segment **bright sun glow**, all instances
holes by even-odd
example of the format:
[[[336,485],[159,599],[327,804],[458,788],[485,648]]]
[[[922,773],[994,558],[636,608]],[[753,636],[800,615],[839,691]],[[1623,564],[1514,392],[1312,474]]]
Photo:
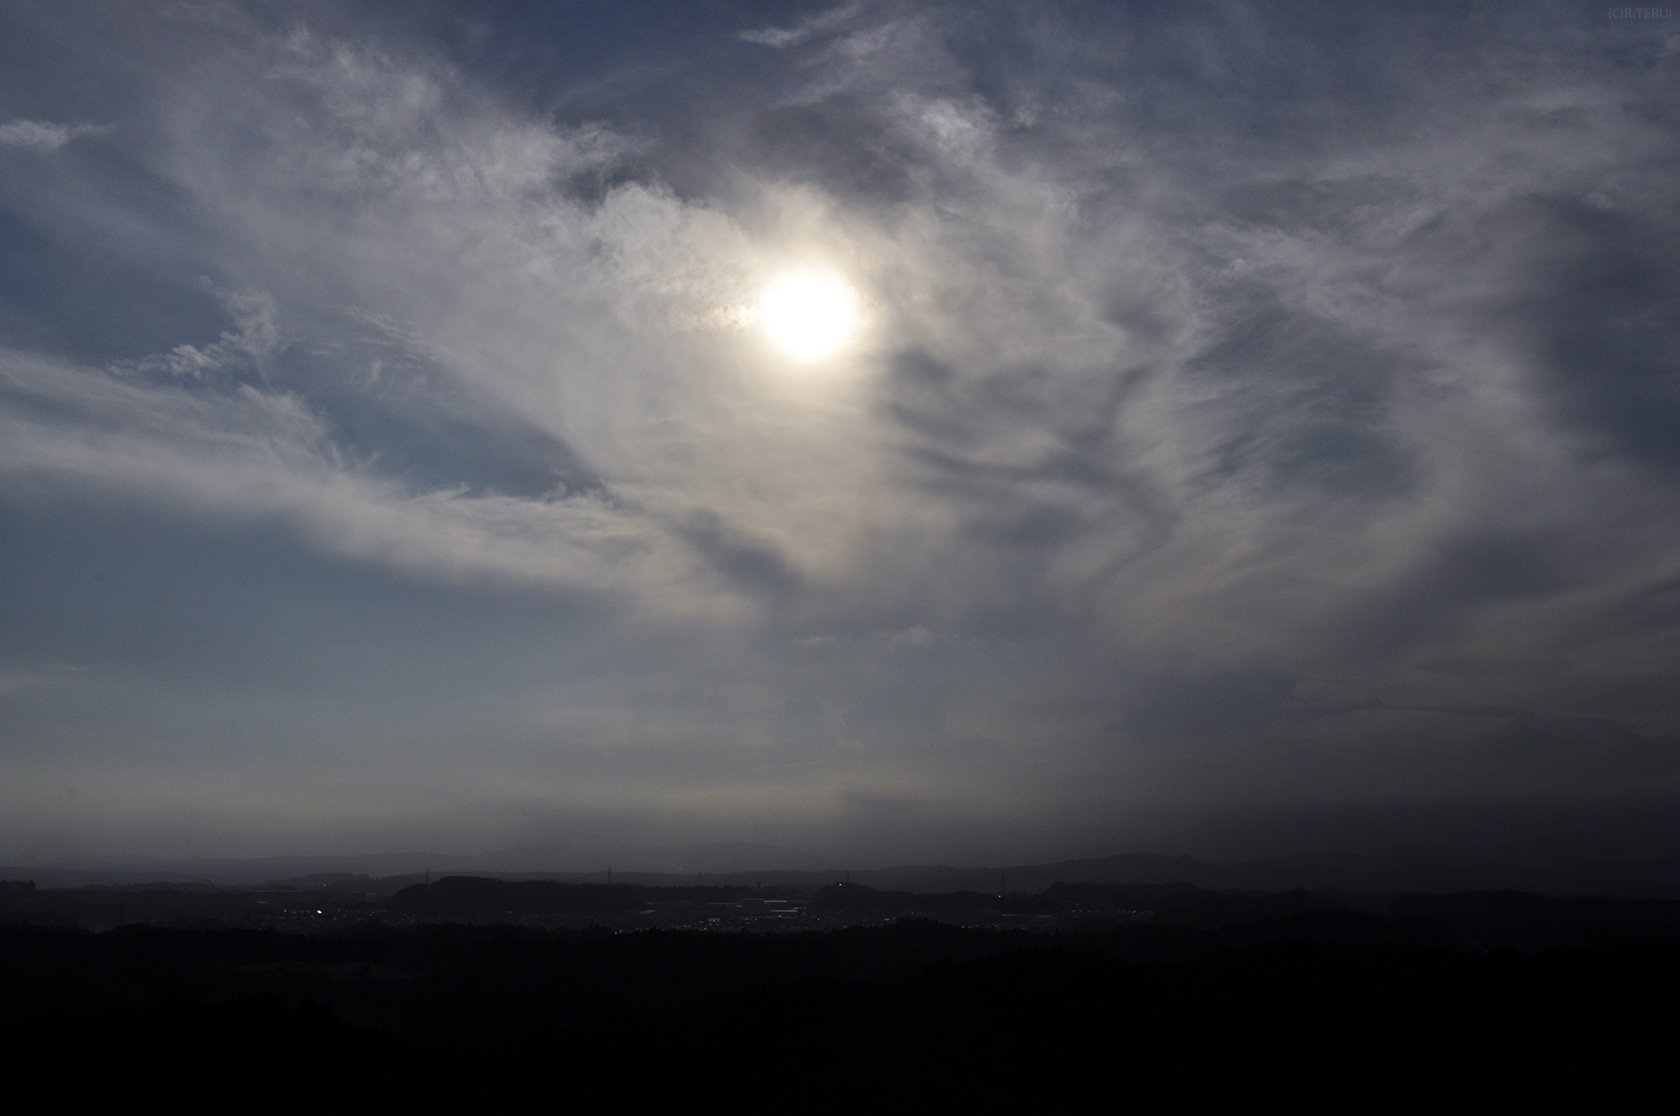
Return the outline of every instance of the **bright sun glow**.
[[[813,363],[835,356],[851,342],[858,330],[859,312],[856,292],[837,275],[822,271],[799,271],[785,273],[775,278],[765,290],[759,304],[760,323],[769,342],[785,356],[802,363]]]

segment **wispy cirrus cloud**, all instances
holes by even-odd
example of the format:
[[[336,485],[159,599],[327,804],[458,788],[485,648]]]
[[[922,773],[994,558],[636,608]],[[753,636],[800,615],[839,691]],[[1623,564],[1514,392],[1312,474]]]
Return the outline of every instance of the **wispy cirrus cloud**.
[[[104,135],[112,131],[112,126],[84,123],[64,124],[27,120],[18,120],[0,124],[0,147],[22,148],[45,152],[55,151],[79,137]]]
[[[646,518],[590,495],[533,500],[448,490],[414,492],[335,448],[327,425],[298,396],[238,385],[213,394],[142,381],[14,353],[0,353],[0,426],[6,443],[0,461],[7,496],[25,502],[86,496],[141,500],[197,514],[248,521],[282,519],[324,552],[386,565],[414,576],[452,581],[488,581],[574,592],[615,593],[629,601],[642,594],[669,595],[685,572],[685,563]]]
[[[857,16],[864,5],[855,3],[839,5],[816,13],[788,27],[769,26],[735,32],[735,37],[745,42],[778,49],[794,46],[843,28]]]

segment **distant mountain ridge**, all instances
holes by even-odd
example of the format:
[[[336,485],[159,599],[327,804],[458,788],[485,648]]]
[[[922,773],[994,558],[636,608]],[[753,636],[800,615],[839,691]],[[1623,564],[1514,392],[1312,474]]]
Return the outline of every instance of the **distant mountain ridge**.
[[[1035,893],[1057,883],[1152,884],[1185,883],[1207,889],[1267,892],[1297,889],[1333,889],[1363,893],[1430,892],[1514,889],[1550,894],[1609,895],[1645,898],[1680,898],[1680,858],[1642,859],[1597,859],[1550,863],[1492,859],[1452,848],[1375,856],[1317,855],[1265,858],[1229,863],[1207,862],[1191,857],[1136,853],[997,869],[910,866],[849,873],[854,881],[886,889],[931,892],[967,890]],[[800,873],[761,873],[753,877],[764,882],[789,885],[814,882]],[[825,881],[839,875],[825,872]]]
[[[1379,855],[1328,854],[1268,857],[1226,863],[1148,853],[1131,853],[998,868],[913,865],[857,870],[747,870],[695,873],[615,871],[612,881],[654,886],[755,885],[809,889],[848,880],[883,890],[922,892],[1037,893],[1055,884],[1191,885],[1210,890],[1273,892],[1303,888],[1368,893],[1518,890],[1557,895],[1598,895],[1634,898],[1680,898],[1680,857],[1644,858],[1605,856],[1502,856],[1472,849],[1446,847],[1397,851]],[[301,889],[375,891],[388,894],[423,879],[462,874],[504,880],[552,880],[606,884],[608,870],[586,872],[497,870],[489,857],[413,857],[342,858],[334,861],[268,860],[174,864],[150,870],[138,865],[119,870],[0,867],[0,879],[33,879],[48,887],[153,882],[179,885],[209,882],[252,886],[282,882]],[[272,869],[333,865],[341,870],[283,873]],[[437,865],[430,872],[413,870],[416,862]],[[379,872],[385,866],[407,868],[396,872]]]

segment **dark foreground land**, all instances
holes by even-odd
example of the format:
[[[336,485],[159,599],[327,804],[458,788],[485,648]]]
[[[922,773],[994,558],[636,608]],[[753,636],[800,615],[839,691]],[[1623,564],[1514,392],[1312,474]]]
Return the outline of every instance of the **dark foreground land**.
[[[188,925],[90,929],[16,922],[0,927],[0,1040],[15,1081],[38,1077],[80,1094],[238,1102],[501,1103],[642,1107],[652,1103],[765,1110],[1053,1111],[1225,1098],[1313,1107],[1371,1107],[1398,1100],[1506,1103],[1521,1096],[1608,1102],[1662,1082],[1672,1057],[1680,976],[1680,903],[1551,898],[1513,893],[1361,898],[1316,892],[1234,896],[1181,887],[1086,887],[1081,893],[1017,898],[1057,908],[1037,932],[912,918],[824,930],[553,929],[440,921],[398,926],[372,921],[324,933]],[[584,903],[583,892],[443,882],[399,902],[442,909],[461,902]],[[844,902],[880,912],[963,900],[856,891],[808,897],[819,910]]]

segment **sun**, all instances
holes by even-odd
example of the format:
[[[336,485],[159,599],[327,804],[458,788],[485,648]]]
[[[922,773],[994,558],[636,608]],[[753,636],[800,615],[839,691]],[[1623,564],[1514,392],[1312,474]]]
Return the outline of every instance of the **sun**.
[[[857,292],[838,275],[828,271],[812,269],[785,272],[773,278],[760,297],[758,318],[766,338],[777,351],[798,363],[814,364],[834,357],[850,345],[858,333],[860,315]]]

